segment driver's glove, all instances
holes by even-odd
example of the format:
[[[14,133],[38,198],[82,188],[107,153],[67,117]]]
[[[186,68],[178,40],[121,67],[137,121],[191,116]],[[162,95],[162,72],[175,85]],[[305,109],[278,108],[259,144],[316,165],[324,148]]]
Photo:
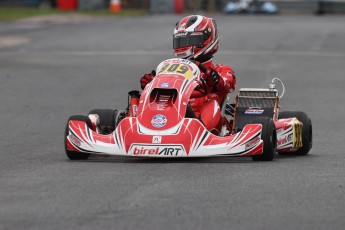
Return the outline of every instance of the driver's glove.
[[[216,85],[217,85],[220,79],[220,76],[217,71],[211,68],[208,68],[206,72],[206,75],[211,78],[215,86]]]
[[[151,73],[147,74],[146,74],[142,77],[141,77],[140,81],[141,87],[143,90],[146,86],[146,85],[150,83],[156,75],[156,74],[155,70],[152,70]]]
[[[213,89],[213,91],[218,91],[218,87],[217,86],[221,78],[218,72],[215,70],[211,68],[207,68],[207,70],[204,75],[204,78],[206,82],[207,86],[209,89]]]

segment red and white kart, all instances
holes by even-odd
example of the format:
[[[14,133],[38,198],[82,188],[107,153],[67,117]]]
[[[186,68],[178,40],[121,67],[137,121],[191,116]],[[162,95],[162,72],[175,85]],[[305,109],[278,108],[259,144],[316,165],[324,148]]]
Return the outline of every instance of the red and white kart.
[[[145,88],[141,95],[136,91],[131,91],[127,110],[123,111],[108,109],[98,109],[90,111],[89,116],[71,116],[68,120],[64,138],[66,153],[69,159],[86,159],[92,154],[144,157],[199,157],[222,156],[251,156],[253,160],[273,160],[276,152],[297,152],[301,154],[307,154],[311,147],[311,121],[303,112],[282,112],[278,117],[279,99],[278,92],[275,88],[265,89],[240,89],[236,99],[236,103],[232,105],[224,101],[221,110],[222,114],[223,126],[221,133],[215,135],[208,131],[189,106],[189,100],[192,93],[202,79],[200,75],[200,69],[206,70],[203,66],[184,59],[169,59],[162,62],[157,68],[157,74],[153,81]]]

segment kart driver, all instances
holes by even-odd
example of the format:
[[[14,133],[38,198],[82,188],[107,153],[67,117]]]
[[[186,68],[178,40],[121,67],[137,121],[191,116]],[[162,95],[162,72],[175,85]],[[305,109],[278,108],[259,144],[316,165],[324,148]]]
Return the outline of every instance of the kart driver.
[[[200,84],[190,98],[190,105],[196,115],[203,123],[207,129],[215,134],[219,133],[222,126],[222,121],[221,117],[220,106],[227,94],[235,90],[236,84],[236,78],[232,68],[226,65],[218,64],[214,64],[212,61],[213,56],[218,50],[218,44],[219,38],[216,23],[214,19],[198,15],[192,15],[182,18],[175,26],[173,38],[173,52],[176,58],[180,58],[187,59],[198,62],[206,67],[206,73],[202,73],[201,77],[205,80],[207,86],[206,88],[207,94],[200,94],[197,89],[204,87]],[[141,88],[144,89],[146,85],[150,83],[156,74],[154,70],[152,72],[143,76],[140,80]]]

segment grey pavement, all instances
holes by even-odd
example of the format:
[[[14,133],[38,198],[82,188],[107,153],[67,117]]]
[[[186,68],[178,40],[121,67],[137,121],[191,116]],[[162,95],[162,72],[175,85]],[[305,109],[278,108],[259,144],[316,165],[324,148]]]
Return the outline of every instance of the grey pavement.
[[[220,51],[213,61],[233,66],[238,77],[238,87],[265,87],[273,77],[281,77],[287,88],[286,94],[281,103],[283,110],[301,110],[307,112],[313,121],[314,135],[314,145],[309,155],[301,157],[295,156],[279,156],[272,162],[254,162],[247,158],[217,158],[182,160],[168,160],[134,159],[110,157],[94,157],[87,161],[70,161],[64,156],[63,133],[68,116],[75,114],[85,114],[92,108],[125,108],[127,92],[132,89],[139,89],[139,77],[154,68],[161,60],[171,57],[172,31],[178,16],[153,16],[138,18],[111,18],[70,25],[55,25],[35,26],[31,29],[10,26],[0,29],[0,36],[13,35],[28,38],[30,42],[22,45],[0,50],[0,229],[275,229],[345,229],[345,181],[344,124],[343,119],[345,112],[344,94],[345,82],[345,16],[282,16],[216,17],[221,38]]]

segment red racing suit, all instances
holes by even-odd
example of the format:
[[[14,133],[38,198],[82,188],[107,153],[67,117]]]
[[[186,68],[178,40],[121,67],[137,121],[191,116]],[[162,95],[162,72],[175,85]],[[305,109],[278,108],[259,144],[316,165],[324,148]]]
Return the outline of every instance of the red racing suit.
[[[208,88],[208,92],[211,92],[206,95],[201,95],[197,92],[192,94],[190,100],[190,104],[196,116],[202,121],[205,126],[209,131],[214,131],[215,128],[219,132],[222,126],[222,122],[221,115],[220,106],[228,93],[230,93],[234,91],[236,87],[236,78],[233,69],[229,66],[218,64],[214,65],[211,59],[209,61],[202,63],[205,67],[217,71],[220,76],[220,79],[216,85]],[[206,78],[205,74],[202,73],[201,77]]]

